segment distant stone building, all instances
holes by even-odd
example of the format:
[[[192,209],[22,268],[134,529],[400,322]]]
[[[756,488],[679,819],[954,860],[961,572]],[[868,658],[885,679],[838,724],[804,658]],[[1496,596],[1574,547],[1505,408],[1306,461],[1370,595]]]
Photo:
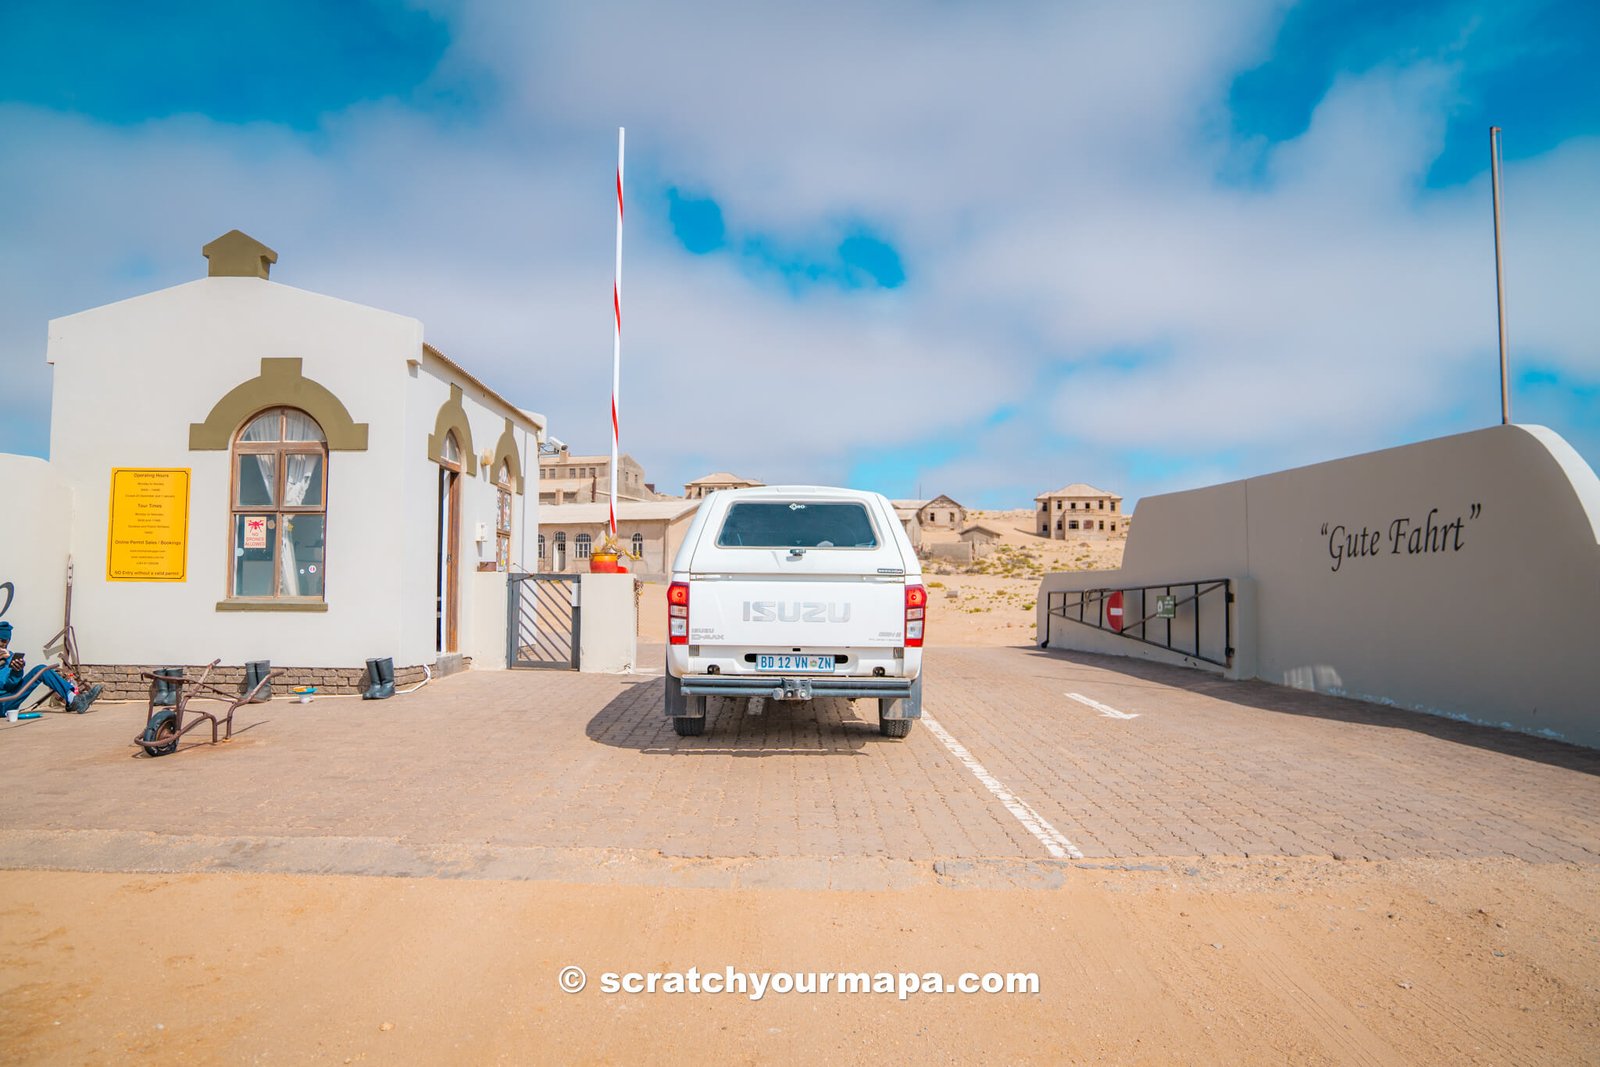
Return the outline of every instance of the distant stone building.
[[[539,503],[544,504],[565,504],[603,502],[608,499],[610,492],[610,455],[573,455],[564,447],[558,455],[539,457]],[[659,498],[646,482],[642,466],[627,453],[619,456],[618,501],[649,501]]]
[[[1062,540],[1091,534],[1112,537],[1127,537],[1127,517],[1121,513],[1122,496],[1082,483],[1074,483],[1060,489],[1036,496],[1036,514],[1035,531],[1041,536]]]
[[[901,522],[907,534],[913,548],[920,556],[923,546],[923,531],[916,506],[910,506],[910,502],[891,502],[897,517]]]
[[[967,509],[946,495],[941,495],[929,500],[907,500],[891,501],[896,510],[910,509],[915,511],[919,522],[924,528],[937,529],[960,530],[966,525],[968,516]]]
[[[671,499],[659,501],[618,501],[617,508],[618,545],[623,554],[622,562],[633,573],[647,579],[665,578],[698,505],[692,501]],[[609,506],[603,499],[597,503],[570,504],[542,511],[537,543],[537,571],[544,573],[571,573],[588,571],[591,553],[603,542],[609,530]]]
[[[765,486],[765,483],[741,478],[726,472],[717,472],[685,484],[685,499],[698,500],[715,491]]]
[[[973,524],[962,530],[959,535],[961,541],[973,544],[977,546],[991,546],[1001,541],[1002,533],[998,529],[984,524]]]

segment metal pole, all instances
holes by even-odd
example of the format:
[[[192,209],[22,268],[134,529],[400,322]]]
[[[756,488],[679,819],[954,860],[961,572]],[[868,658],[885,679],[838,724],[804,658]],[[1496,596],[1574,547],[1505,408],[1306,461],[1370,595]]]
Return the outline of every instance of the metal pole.
[[[618,127],[618,160],[616,180],[617,213],[616,218],[616,254],[614,280],[614,352],[611,406],[612,438],[608,509],[610,546],[614,548],[617,534],[616,507],[618,480],[619,445],[620,341],[621,326],[620,315],[620,287],[622,257],[624,205],[623,198],[623,175],[625,128]]]
[[[1497,296],[1498,333],[1502,408],[1502,424],[1509,424],[1511,420],[1503,275],[1501,230],[1500,191],[1500,127],[1490,126],[1491,169]]]

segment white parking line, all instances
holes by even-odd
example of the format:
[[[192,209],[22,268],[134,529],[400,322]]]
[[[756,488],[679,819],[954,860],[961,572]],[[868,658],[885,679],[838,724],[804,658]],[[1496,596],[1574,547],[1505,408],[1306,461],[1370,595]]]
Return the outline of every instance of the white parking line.
[[[1083,859],[1083,853],[1036,811],[1009,790],[983,767],[957,740],[934,719],[924,713],[921,721],[946,747],[1007,809],[1046,849],[1055,858]]]
[[[1104,716],[1118,719],[1129,720],[1139,717],[1137,713],[1126,713],[1077,693],[1065,693],[1068,698],[1090,707],[1098,711]]]

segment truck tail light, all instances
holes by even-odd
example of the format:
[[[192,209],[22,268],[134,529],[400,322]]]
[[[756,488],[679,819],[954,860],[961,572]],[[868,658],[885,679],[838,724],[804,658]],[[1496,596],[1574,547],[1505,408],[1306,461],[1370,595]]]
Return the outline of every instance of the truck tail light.
[[[922,585],[908,585],[905,589],[905,647],[919,648],[923,646],[925,616],[927,604],[927,591]]]
[[[673,582],[669,587],[667,596],[668,608],[668,629],[669,645],[686,645],[688,641],[689,584],[681,582]]]

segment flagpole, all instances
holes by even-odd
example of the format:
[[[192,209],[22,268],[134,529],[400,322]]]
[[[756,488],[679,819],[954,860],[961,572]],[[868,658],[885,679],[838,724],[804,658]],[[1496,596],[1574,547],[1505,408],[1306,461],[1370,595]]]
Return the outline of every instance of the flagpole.
[[[617,210],[616,221],[616,249],[614,283],[614,349],[611,403],[611,423],[612,427],[609,506],[609,527],[610,539],[615,547],[617,532],[616,511],[619,453],[619,421],[618,412],[620,385],[620,349],[621,327],[620,298],[623,234],[623,185],[625,128],[618,127],[618,159],[616,183]]]
[[[1491,170],[1497,297],[1497,308],[1502,410],[1502,424],[1509,424],[1511,420],[1506,327],[1501,239],[1500,180],[1500,165],[1499,126],[1490,126]]]

